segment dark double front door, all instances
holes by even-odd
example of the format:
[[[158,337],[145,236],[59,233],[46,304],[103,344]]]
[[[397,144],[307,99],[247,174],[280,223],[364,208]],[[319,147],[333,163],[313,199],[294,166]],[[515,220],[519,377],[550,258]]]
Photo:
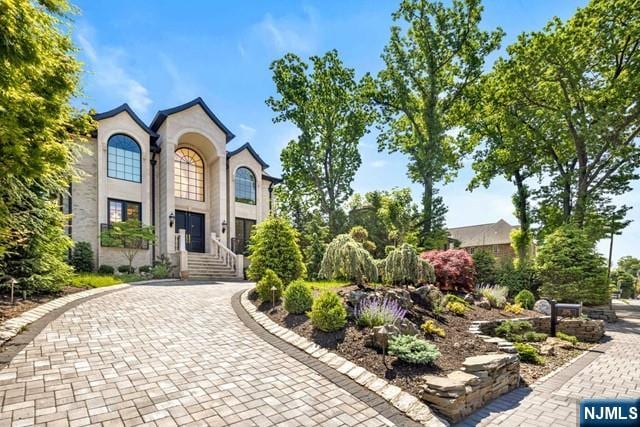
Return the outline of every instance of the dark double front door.
[[[176,232],[184,228],[186,231],[186,249],[190,252],[204,252],[205,248],[205,216],[204,214],[175,210]]]

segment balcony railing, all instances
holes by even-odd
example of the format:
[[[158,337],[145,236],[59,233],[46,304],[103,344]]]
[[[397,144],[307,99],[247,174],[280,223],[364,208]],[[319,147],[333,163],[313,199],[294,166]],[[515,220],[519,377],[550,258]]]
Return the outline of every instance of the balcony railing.
[[[102,247],[115,247],[131,249],[149,249],[149,242],[145,240],[141,239],[116,239],[112,237],[106,238],[102,236],[100,239]],[[101,223],[100,228],[101,234],[111,229],[113,225],[109,224]]]

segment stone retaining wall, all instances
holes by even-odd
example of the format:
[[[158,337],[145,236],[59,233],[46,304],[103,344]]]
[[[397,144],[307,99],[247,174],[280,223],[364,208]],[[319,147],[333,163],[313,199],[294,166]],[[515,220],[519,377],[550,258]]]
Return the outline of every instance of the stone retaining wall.
[[[562,319],[558,324],[556,330],[571,335],[576,336],[580,341],[589,342],[599,342],[604,335],[605,329],[603,320],[584,319]],[[530,321],[537,332],[550,333],[550,316],[544,316],[542,317],[534,317],[511,319],[502,319],[498,320],[477,322],[478,327],[483,334],[489,335],[493,335],[496,327],[505,320],[523,320]]]
[[[489,354],[465,358],[462,370],[452,372],[445,377],[427,375],[422,378],[425,382],[421,398],[452,422],[458,421],[471,414],[495,398],[519,386],[519,357],[515,354]]]
[[[603,320],[609,322],[617,322],[617,317],[615,312],[610,305],[602,305],[604,306],[583,307],[583,313],[588,316],[592,319],[598,319]]]

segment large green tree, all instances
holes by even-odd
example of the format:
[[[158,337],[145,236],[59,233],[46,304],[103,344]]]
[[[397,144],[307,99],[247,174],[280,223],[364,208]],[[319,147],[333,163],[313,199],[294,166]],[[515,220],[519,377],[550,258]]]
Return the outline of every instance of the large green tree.
[[[488,187],[495,177],[501,177],[513,183],[516,191],[512,198],[520,229],[512,233],[512,242],[520,265],[524,265],[527,260],[532,240],[532,223],[531,192],[528,180],[533,177],[541,175],[543,167],[536,153],[536,136],[518,117],[521,113],[512,105],[508,89],[509,85],[502,74],[494,72],[483,77],[477,87],[479,101],[469,112],[469,120],[464,130],[472,146],[478,147],[474,155],[473,169],[475,173],[468,187],[471,191],[480,186]]]
[[[386,246],[398,246],[403,243],[417,244],[415,229],[418,218],[418,209],[412,198],[410,188],[395,188],[388,191],[374,191],[363,194],[354,194],[348,204],[349,210],[348,214],[350,226],[363,226],[368,232],[369,239],[375,243],[376,248],[374,253],[377,258],[382,258],[386,257],[385,250]]]
[[[70,99],[76,94],[80,68],[70,36],[69,22],[70,6],[66,0],[31,1],[25,0],[2,2],[0,17],[0,169],[0,273],[12,275],[30,290],[35,287],[54,289],[64,283],[70,270],[62,261],[71,241],[62,233],[65,219],[56,203],[57,197],[66,191],[73,177],[72,165],[75,142],[91,130],[91,118],[71,108]]]
[[[380,148],[403,153],[409,157],[409,177],[423,186],[421,229],[421,244],[427,247],[438,247],[446,237],[444,230],[444,216],[446,209],[442,200],[437,194],[436,183],[450,179],[461,166],[461,156],[467,149],[453,136],[461,120],[460,113],[470,98],[470,89],[482,74],[485,57],[498,47],[503,33],[499,30],[488,32],[479,29],[482,7],[479,0],[454,0],[449,8],[439,2],[424,0],[403,0],[392,18],[398,23],[392,27],[390,40],[382,55],[386,67],[378,74],[372,99],[379,108],[381,117],[381,132],[378,139]]]
[[[277,113],[274,122],[289,121],[301,131],[297,139],[290,141],[281,153],[283,172],[283,187],[289,193],[282,198],[295,208],[303,207],[305,199],[325,216],[333,235],[339,233],[345,216],[340,207],[352,193],[351,183],[361,163],[361,158],[358,148],[359,142],[373,120],[373,115],[362,93],[362,83],[356,81],[354,70],[344,66],[336,51],[332,50],[321,56],[312,56],[310,60],[312,68],[297,56],[290,53],[272,63],[273,78],[279,97],[270,97],[266,102]]]
[[[542,31],[522,35],[508,48],[509,58],[495,62],[494,73],[499,74],[509,111],[535,139],[535,145],[529,147],[548,178],[538,193],[541,207],[536,215],[548,232],[563,224],[573,223],[587,231],[593,239],[605,237],[605,226],[626,227],[626,222],[620,220],[629,207],[617,207],[611,202],[612,197],[630,191],[630,182],[637,178],[636,170],[640,165],[640,148],[637,143],[640,130],[640,103],[636,100],[640,89],[640,10],[635,0],[593,0],[564,23],[555,17]]]

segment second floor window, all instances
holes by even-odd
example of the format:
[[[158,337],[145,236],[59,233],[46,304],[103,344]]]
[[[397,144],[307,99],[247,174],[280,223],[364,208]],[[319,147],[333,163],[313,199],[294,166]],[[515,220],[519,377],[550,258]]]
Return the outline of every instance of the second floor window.
[[[108,173],[108,177],[135,182],[141,182],[141,153],[140,146],[129,136],[122,134],[116,134],[109,138],[107,146],[108,162],[107,167]]]
[[[179,148],[175,153],[174,174],[175,192],[174,190],[175,197],[198,201],[204,201],[204,165],[202,159],[194,150],[187,148]]]
[[[235,201],[248,204],[256,205],[256,179],[254,174],[247,167],[239,167],[235,174]]]

